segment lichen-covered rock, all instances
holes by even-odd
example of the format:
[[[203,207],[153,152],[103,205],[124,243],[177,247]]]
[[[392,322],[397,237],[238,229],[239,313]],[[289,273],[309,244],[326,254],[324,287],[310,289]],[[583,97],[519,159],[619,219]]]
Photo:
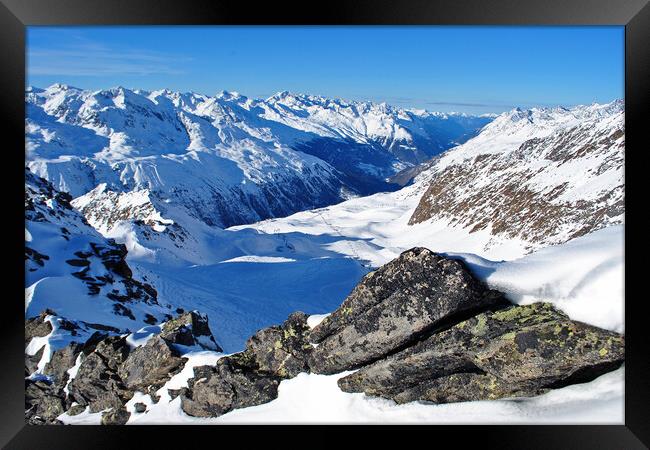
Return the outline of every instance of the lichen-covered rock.
[[[399,403],[420,400],[442,403],[538,395],[551,389],[591,380],[620,366],[624,360],[624,339],[622,335],[571,320],[548,303],[536,303],[478,315],[430,337],[408,348],[365,367],[339,380],[339,386],[346,392],[363,392],[392,399]]]
[[[57,420],[57,417],[65,412],[66,405],[64,393],[52,386],[50,382],[46,380],[37,380],[25,379],[25,414],[26,422],[30,424],[60,424],[61,422]]]
[[[101,419],[101,425],[122,425],[126,424],[131,414],[124,408],[114,408],[110,410],[103,413]]]
[[[302,372],[309,372],[308,356],[313,348],[308,342],[309,327],[307,323],[307,316],[301,312],[295,312],[280,326],[271,327],[260,330],[247,341],[247,351],[251,353],[257,364],[259,371],[270,373],[282,378],[291,378]]]
[[[499,308],[509,304],[499,292],[491,290],[471,274],[462,261],[444,257],[424,248],[413,248],[403,253],[397,258],[365,276],[339,308],[312,330],[310,340],[319,344],[311,354],[309,361],[312,371],[326,374],[335,373],[360,367],[412,343],[439,328],[444,327],[491,308]]]
[[[218,360],[215,366],[202,366],[194,368],[194,377],[188,381],[188,390],[181,395],[181,404],[183,411],[192,416],[203,417],[216,417],[236,408],[242,408],[266,403],[276,398],[280,378],[266,373],[258,372],[255,362],[250,358],[250,354],[243,352]]]
[[[152,337],[145,345],[135,348],[119,367],[117,372],[126,387],[132,390],[141,390],[151,385],[161,386],[175,374],[181,370],[188,358],[181,358],[179,352],[171,346],[159,335]]]
[[[160,336],[170,342],[187,346],[193,346],[198,345],[206,349],[221,352],[222,348],[216,342],[209,327],[207,316],[201,314],[196,311],[193,311],[183,314],[166,322],[162,328]]]
[[[82,405],[90,405],[90,412],[98,412],[110,408],[119,409],[132,397],[133,393],[124,384],[118,373],[118,369],[128,356],[130,350],[125,338],[117,336],[109,336],[97,344],[93,352],[88,355],[80,365],[76,376],[70,383],[68,388],[72,399]]]
[[[236,408],[253,406],[268,402],[276,398],[278,386],[282,379],[291,378],[302,372],[309,371],[307,359],[313,348],[307,341],[309,330],[306,320],[307,316],[301,312],[292,313],[281,326],[274,326],[260,330],[248,340],[246,349],[242,352],[219,359],[215,366],[194,367],[194,377],[188,381],[188,389],[180,391],[182,409],[189,415],[203,417],[216,417]]]

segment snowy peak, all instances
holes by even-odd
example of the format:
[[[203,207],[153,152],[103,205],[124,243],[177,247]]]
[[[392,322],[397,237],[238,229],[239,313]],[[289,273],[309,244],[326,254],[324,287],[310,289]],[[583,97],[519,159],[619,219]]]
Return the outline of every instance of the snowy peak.
[[[351,102],[283,92],[267,100],[251,100],[235,92],[224,91],[213,97],[192,93],[180,93],[165,89],[156,91],[132,90],[121,86],[95,91],[86,91],[62,85],[53,85],[44,90],[30,89],[25,93],[26,105],[27,165],[33,171],[75,197],[83,196],[103,183],[114,192],[148,191],[155,197],[168,200],[210,226],[229,226],[293,213],[300,210],[329,205],[348,197],[395,189],[385,179],[398,171],[470,137],[489,120],[484,118],[454,119],[449,116],[417,115],[382,104]]]
[[[489,230],[492,234],[519,240],[529,249],[561,243],[610,225],[622,223],[624,211],[624,190],[623,171],[625,138],[623,101],[616,101],[609,104],[547,109],[513,110],[498,117],[477,136],[443,155],[417,177],[416,182],[427,189],[408,223],[414,224],[434,220],[447,220],[454,224],[470,228],[474,231]]]

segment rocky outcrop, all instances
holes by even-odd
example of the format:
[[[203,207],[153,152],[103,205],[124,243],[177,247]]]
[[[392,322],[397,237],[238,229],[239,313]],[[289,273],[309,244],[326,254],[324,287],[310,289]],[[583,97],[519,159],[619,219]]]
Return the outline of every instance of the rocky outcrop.
[[[337,381],[343,391],[383,397],[399,403],[418,401],[441,403],[532,396],[572,384],[586,382],[617,368],[624,362],[624,336],[573,320],[547,303],[516,306],[475,278],[463,263],[423,248],[413,248],[376,271],[367,275],[337,310],[310,331],[305,313],[295,312],[281,325],[264,328],[248,339],[244,352],[221,357],[214,365],[195,366],[187,387],[168,390],[172,399],[179,397],[182,410],[192,417],[216,417],[235,409],[264,404],[278,397],[278,384],[303,372],[334,373],[358,369]],[[181,315],[161,325],[159,333],[149,337],[145,344],[131,349],[126,336],[96,332],[83,344],[73,343],[54,352],[43,374],[26,379],[26,417],[29,423],[57,423],[61,413],[76,414],[88,406],[91,412],[103,411],[102,424],[124,424],[131,417],[124,404],[138,391],[147,393],[158,403],[156,392],[187,363],[181,352],[188,347],[210,348],[214,342],[205,316],[180,311]],[[36,337],[48,331],[45,318],[52,312],[44,312],[39,319],[28,322],[29,332]],[[69,381],[69,368],[78,363],[77,375]],[[133,405],[139,413],[147,411],[146,403]]]
[[[377,270],[366,275],[339,308],[313,330],[309,339],[320,345],[311,353],[309,364],[314,372],[329,374],[360,367],[412,343],[427,334],[467,317],[491,308],[504,307],[507,303],[501,293],[489,289],[472,275],[462,262],[438,255],[425,248],[413,248]]]
[[[301,372],[309,370],[307,360],[312,347],[307,341],[308,329],[305,313],[294,313],[280,326],[271,327],[259,331],[247,341],[246,349],[242,352],[219,359],[215,366],[202,366],[194,368],[194,377],[188,381],[188,389],[182,393],[181,401],[182,409],[189,415],[201,417],[213,417],[221,415],[233,409],[258,405],[272,400],[277,397],[278,385],[282,379],[291,378]]]
[[[208,350],[223,351],[214,338],[208,324],[208,319],[206,315],[202,315],[196,311],[191,311],[168,321],[163,326],[160,336],[166,340],[178,344],[188,346],[193,346],[198,345]]]
[[[144,345],[133,350],[127,359],[122,363],[118,369],[118,373],[127,388],[131,390],[144,390],[150,386],[160,387],[174,374],[181,370],[185,363],[186,359],[180,357],[179,352],[165,339],[160,334],[153,337]]]
[[[74,342],[53,352],[42,374],[36,374],[30,365],[34,357],[26,358],[26,370],[31,376],[26,379],[26,393],[25,404],[26,418],[29,423],[60,423],[56,418],[65,412],[74,415],[87,408],[91,413],[102,412],[102,424],[122,424],[127,422],[130,414],[125,408],[126,402],[131,399],[136,390],[152,394],[183,368],[187,359],[182,357],[179,349],[191,345],[219,348],[209,329],[207,317],[192,311],[170,320],[161,327],[161,333],[150,337],[144,345],[131,348],[127,340],[127,335],[112,335],[98,331],[93,334],[83,343]],[[48,310],[38,317],[25,322],[29,335],[40,336],[53,329],[44,326],[45,318],[56,313]],[[69,370],[78,363],[75,377],[70,380]]]
[[[63,392],[53,387],[51,383],[46,380],[37,379],[39,380],[25,379],[25,419],[27,424],[61,424],[57,417],[65,412],[66,406],[65,396]]]
[[[624,362],[624,338],[616,333],[573,321],[549,304],[538,303],[525,306],[512,306],[505,310],[484,313],[458,324],[415,345],[359,370],[339,380],[339,385],[345,392],[363,392],[392,399],[399,403],[419,400],[440,403],[538,395],[551,389],[591,380],[604,373],[618,368]]]
[[[80,366],[76,376],[69,384],[70,397],[79,404],[89,406],[91,412],[99,412],[109,408],[118,409],[134,395],[127,387],[117,372],[119,368],[126,360],[130,350],[125,338],[121,336],[110,336],[99,343],[93,352],[86,356]]]
[[[49,316],[54,314],[49,310],[45,310],[39,315],[35,317],[27,319],[25,322],[25,345],[29,344],[30,341],[35,337],[44,337],[48,335],[52,332],[53,328],[50,322],[45,319]]]

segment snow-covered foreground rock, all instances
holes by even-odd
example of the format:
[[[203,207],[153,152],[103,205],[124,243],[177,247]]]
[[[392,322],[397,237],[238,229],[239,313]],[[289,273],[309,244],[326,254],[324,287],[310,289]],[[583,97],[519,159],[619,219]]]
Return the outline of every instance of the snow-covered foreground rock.
[[[232,411],[220,417],[208,419],[188,416],[182,412],[179,398],[166,405],[152,405],[150,412],[134,415],[127,424],[213,424],[230,423],[234,424],[271,423],[284,424],[317,423],[344,424],[348,423],[469,424],[618,424],[624,423],[624,369],[620,368],[589,383],[565,387],[534,398],[526,399],[467,402],[439,405],[412,403],[398,405],[389,400],[342,392],[336,382],[348,373],[333,375],[301,374],[280,384],[278,398],[266,404]],[[63,422],[71,424],[99,423],[101,415],[97,414],[92,417],[65,417]]]
[[[302,373],[293,378],[282,380],[277,387],[277,399],[260,405],[234,410],[215,418],[191,417],[182,408],[182,395],[171,397],[167,389],[178,392],[192,384],[193,367],[213,365],[224,357],[220,354],[209,352],[186,353],[189,360],[182,371],[175,375],[156,392],[161,399],[155,403],[146,393],[135,394],[126,407],[131,412],[128,424],[171,423],[215,424],[220,423],[343,423],[347,422],[372,423],[621,423],[623,419],[623,368],[601,376],[591,381],[559,388],[536,397],[483,401],[474,401],[436,405],[424,402],[409,402],[401,404],[360,393],[341,392],[339,380],[355,375],[356,369],[330,375]],[[544,250],[510,262],[492,262],[485,260],[469,262],[469,267],[483,279],[491,279],[485,270],[486,265],[497,268],[493,273],[501,273],[499,284],[506,287],[506,279],[513,285],[524,283],[537,276],[541,283],[558,273],[553,256],[562,256],[577,263],[591,262],[591,266],[597,267],[599,258],[605,261],[616,256],[621,248],[609,243],[612,237],[621,237],[622,230],[619,226],[555,248]],[[64,415],[59,418],[66,423],[99,423],[102,414],[85,413],[77,416]],[[595,304],[590,306],[591,320],[602,321],[610,312],[610,308]],[[602,294],[610,296],[613,303],[622,306],[622,291],[614,287]],[[333,316],[317,316],[307,322],[311,328],[320,327]],[[597,359],[605,357],[609,354],[597,345],[594,351]],[[563,285],[569,292],[573,290],[568,279]],[[135,410],[135,403],[143,405],[141,413]],[[516,271],[505,268],[516,264],[520,269]],[[538,297],[537,301],[553,299],[552,297]],[[596,279],[599,272],[595,271],[592,278]],[[470,261],[470,256],[464,255],[465,260]],[[611,328],[617,328],[613,321]]]

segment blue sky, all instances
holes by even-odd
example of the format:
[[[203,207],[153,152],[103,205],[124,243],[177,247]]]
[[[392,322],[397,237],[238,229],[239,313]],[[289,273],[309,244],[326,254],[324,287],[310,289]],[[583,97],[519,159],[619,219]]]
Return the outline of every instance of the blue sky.
[[[587,104],[594,102],[607,102],[624,96],[624,27],[459,27],[444,26],[404,27],[150,27],[29,27],[27,34],[27,84],[42,87],[58,82],[86,89],[97,89],[118,86],[150,90],[163,88],[211,94],[224,90],[237,91],[250,97],[262,98],[283,90],[356,100],[384,101],[398,106],[422,108],[434,111],[459,111],[471,113],[499,112],[516,107]]]

